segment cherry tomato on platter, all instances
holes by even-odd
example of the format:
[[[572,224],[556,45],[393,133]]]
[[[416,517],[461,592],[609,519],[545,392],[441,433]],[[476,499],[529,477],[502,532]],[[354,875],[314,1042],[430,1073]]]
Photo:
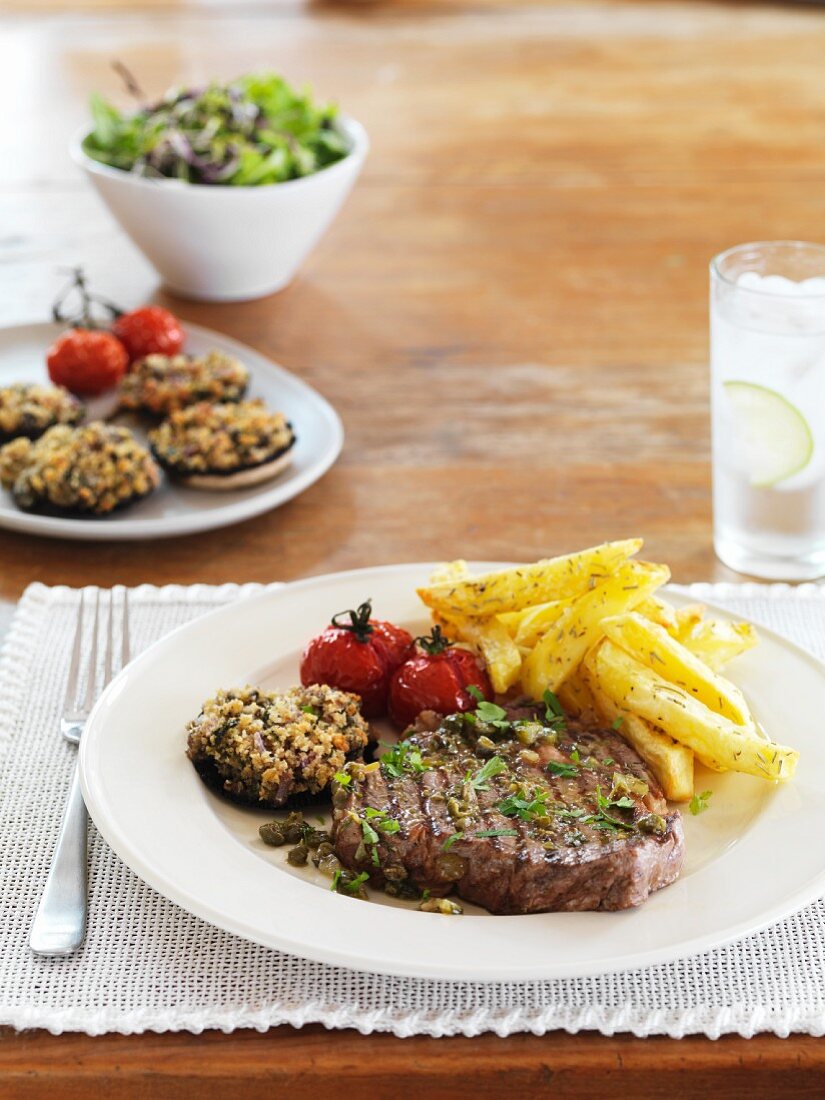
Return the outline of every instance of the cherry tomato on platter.
[[[116,385],[126,372],[128,361],[127,352],[118,339],[110,333],[93,329],[73,328],[59,336],[47,352],[47,365],[50,378],[56,384],[64,387],[74,394],[82,397],[95,396]]]
[[[394,671],[405,659],[413,643],[413,638],[407,631],[387,622],[373,619],[371,601],[367,600],[356,609],[337,613],[322,633],[310,641],[303,654],[300,669],[301,681],[304,686],[320,683],[359,695],[362,701],[361,710],[366,718],[381,717],[387,713],[389,682]],[[341,622],[346,616],[350,622]]]
[[[476,656],[468,650],[454,645],[444,637],[439,626],[435,626],[429,636],[416,639],[414,651],[392,676],[389,694],[389,714],[395,725],[402,729],[410,725],[423,710],[431,710],[443,715],[476,709],[479,701],[467,689],[472,686],[480,692],[485,700],[492,701],[494,693],[488,675]]]
[[[118,316],[112,325],[112,331],[125,347],[131,363],[150,354],[176,355],[182,350],[185,340],[185,332],[178,319],[168,310],[159,306],[144,306]]]

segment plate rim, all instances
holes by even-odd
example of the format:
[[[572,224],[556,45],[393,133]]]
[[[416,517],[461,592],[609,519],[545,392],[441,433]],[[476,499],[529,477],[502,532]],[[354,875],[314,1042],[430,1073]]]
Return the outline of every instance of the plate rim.
[[[184,515],[155,518],[135,516],[107,525],[102,521],[46,516],[20,511],[0,511],[0,529],[44,537],[98,542],[135,541],[186,536],[230,526],[273,510],[304,492],[328,472],[341,454],[345,437],[343,422],[335,407],[311,385],[265,353],[226,334],[192,322],[183,321],[186,332],[208,341],[214,341],[243,360],[251,355],[259,362],[253,369],[260,369],[261,365],[275,376],[288,379],[289,384],[297,389],[302,399],[313,405],[325,421],[329,431],[329,437],[324,447],[304,471],[272,485],[269,492],[251,496],[241,501],[228,499],[226,504],[209,510],[198,510]],[[59,327],[52,321],[34,321],[0,327],[0,343],[11,334],[38,330],[49,331],[48,341]]]
[[[676,944],[670,943],[616,957],[614,961],[533,963],[529,966],[487,966],[482,973],[469,974],[466,968],[442,964],[432,968],[425,962],[386,962],[349,949],[345,952],[327,943],[311,944],[283,932],[262,934],[260,928],[227,916],[185,891],[163,873],[156,873],[128,837],[99,814],[100,804],[89,776],[92,739],[84,735],[79,746],[78,767],[81,786],[89,813],[107,844],[140,879],[169,900],[216,927],[260,945],[313,961],[353,970],[411,978],[485,983],[583,978],[670,963],[726,945],[771,926],[821,897],[825,891],[825,860],[820,871],[781,900],[765,907],[757,918],[740,919],[720,931],[707,931]],[[276,582],[240,600],[259,600],[320,585],[332,585],[366,575],[402,573],[416,569],[423,576],[439,563],[409,562],[316,574],[290,582]],[[174,629],[143,650],[127,669],[118,674],[95,705],[86,727],[95,731],[101,714],[137,662],[196,626],[232,613],[241,601],[230,601]],[[771,628],[756,624],[761,634],[788,651],[825,678],[825,662]],[[513,927],[511,922],[547,917],[555,914],[494,916],[501,928]],[[670,583],[666,589],[688,603],[694,597],[687,586]],[[475,568],[502,568],[515,562],[471,562]],[[732,617],[725,608],[702,599],[709,611]],[[489,921],[491,916],[464,915],[460,922]],[[596,914],[609,918],[623,914]]]

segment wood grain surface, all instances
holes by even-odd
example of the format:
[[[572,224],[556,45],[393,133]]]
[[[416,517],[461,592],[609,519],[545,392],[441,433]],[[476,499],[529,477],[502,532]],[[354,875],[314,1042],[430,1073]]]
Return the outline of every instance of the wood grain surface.
[[[530,558],[629,534],[642,534],[650,557],[670,562],[676,581],[729,577],[711,549],[707,388],[707,262],[716,251],[748,238],[825,238],[825,13],[801,6],[584,0],[580,3],[355,3],[66,4],[42,2],[3,5],[0,61],[4,155],[0,167],[0,324],[45,319],[64,264],[83,262],[100,290],[130,306],[153,296],[189,320],[225,331],[284,363],[326,395],[342,413],[348,437],[342,460],[319,484],[275,513],[217,533],[155,544],[73,544],[0,533],[0,600],[14,601],[27,583],[266,581],[380,563],[439,558]],[[110,61],[125,60],[147,89],[270,65],[336,99],[369,129],[374,146],[365,174],[341,216],[291,287],[276,297],[239,305],[210,306],[170,299],[79,177],[65,153],[68,136],[83,123],[89,91],[119,94]],[[355,1095],[452,1097],[595,1096],[628,1091],[642,1098],[825,1096],[825,1046],[811,1038],[641,1039],[592,1035],[431,1040],[337,1033],[311,1028],[254,1033],[120,1037],[0,1034],[0,1097],[269,1097],[285,1090],[293,1100],[346,1086]]]

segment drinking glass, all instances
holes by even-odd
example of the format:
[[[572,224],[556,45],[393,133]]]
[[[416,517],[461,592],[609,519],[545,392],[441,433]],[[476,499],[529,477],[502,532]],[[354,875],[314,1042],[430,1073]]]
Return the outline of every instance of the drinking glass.
[[[796,581],[825,576],[825,247],[802,242],[777,241],[742,244],[717,255],[710,264],[711,383],[714,544],[718,557],[731,568],[763,578]]]

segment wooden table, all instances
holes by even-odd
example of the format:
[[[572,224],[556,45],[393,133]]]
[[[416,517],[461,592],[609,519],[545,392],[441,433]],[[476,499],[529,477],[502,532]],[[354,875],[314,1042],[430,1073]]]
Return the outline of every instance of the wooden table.
[[[83,262],[99,289],[129,305],[153,295],[192,321],[223,330],[285,363],[334,401],[345,421],[348,441],[340,463],[315,487],[277,512],[226,531],[155,544],[73,544],[0,533],[0,598],[8,609],[27,583],[265,581],[385,562],[453,557],[532,558],[631,533],[645,535],[649,556],[669,562],[678,581],[729,577],[711,554],[708,462],[706,264],[716,250],[757,237],[820,239],[825,235],[825,16],[815,10],[727,4],[597,2],[502,5],[482,3],[169,5],[90,4],[88,13],[7,13],[0,42],[0,80],[5,81],[0,186],[0,324],[46,318],[61,264]],[[148,88],[271,65],[337,99],[370,130],[374,147],[365,175],[341,217],[293,286],[277,297],[240,305],[210,306],[166,299],[148,268],[82,182],[64,152],[91,89],[118,92],[109,61],[124,60]],[[433,1040],[281,1028],[266,1034],[101,1037],[4,1034],[0,1040],[0,1097],[268,1097],[286,1088],[292,1100],[345,1086],[355,1095],[458,1097],[547,1095],[590,1098],[614,1089],[646,1097],[822,1096],[825,1089],[825,1047],[810,1038],[645,1040],[587,1035]]]

